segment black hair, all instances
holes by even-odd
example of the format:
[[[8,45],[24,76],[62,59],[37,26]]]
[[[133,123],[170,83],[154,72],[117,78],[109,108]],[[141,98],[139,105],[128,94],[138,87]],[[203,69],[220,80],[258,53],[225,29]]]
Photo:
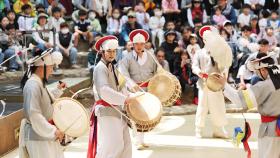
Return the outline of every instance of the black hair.
[[[265,10],[261,10],[263,11],[261,12],[263,16],[263,18],[268,18],[270,15],[270,11],[266,9],[263,9]]]
[[[278,15],[280,14],[275,10],[274,10],[270,12],[272,13],[270,14],[274,13]]]
[[[275,62],[273,58],[270,57],[266,58],[260,61],[263,63],[266,63],[270,65],[276,64],[275,63]],[[264,57],[268,55],[265,53],[258,53],[256,57],[258,59],[262,59],[260,58]]]
[[[24,11],[28,9],[29,9],[33,8],[28,4],[24,4],[21,8],[22,11]]]
[[[246,5],[245,3],[242,7],[242,9],[248,8],[246,9],[251,9],[251,6],[250,5],[246,3]]]
[[[87,14],[87,12],[83,10],[79,10],[78,15],[81,16],[86,16]]]
[[[7,15],[11,13],[15,13],[14,14],[16,13],[12,10],[8,10],[6,14]]]
[[[69,28],[69,26],[67,22],[64,22],[60,24],[60,28],[67,27]]]
[[[258,44],[263,45],[268,45],[269,43],[269,41],[265,39],[262,39],[258,41]]]
[[[53,7],[52,10],[52,14],[56,13],[57,12],[61,12],[61,9],[58,7]]]
[[[36,5],[36,10],[40,9],[44,9],[45,11],[45,9],[44,5],[40,3],[41,4]]]
[[[38,67],[36,66],[30,66],[30,70],[25,72],[24,76],[22,78],[20,83],[20,87],[23,89],[26,83],[29,78],[29,73],[34,74]]]
[[[247,25],[246,25],[242,27],[241,30],[242,32],[247,31],[252,31],[252,27]]]
[[[7,30],[16,29],[15,27],[16,26],[12,24],[8,24],[6,27]]]
[[[161,51],[165,54],[165,52],[163,48],[158,48],[157,50],[156,48],[155,55],[159,54],[157,53]]]

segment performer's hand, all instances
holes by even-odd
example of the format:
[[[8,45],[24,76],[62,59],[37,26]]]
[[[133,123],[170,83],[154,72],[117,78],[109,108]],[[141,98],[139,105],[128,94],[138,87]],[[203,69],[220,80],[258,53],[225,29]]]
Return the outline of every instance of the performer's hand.
[[[57,141],[57,139],[61,142],[62,141],[64,137],[64,133],[58,129],[57,129],[55,133],[56,139]]]
[[[203,79],[204,78],[208,78],[208,74],[206,73],[200,72],[198,75],[199,77]]]
[[[221,84],[221,85],[225,85],[226,81],[227,83],[227,78],[224,76],[219,76],[221,75],[217,76],[219,75],[214,75],[215,78],[217,82]]]
[[[65,83],[61,81],[60,80],[57,86],[57,88],[61,90],[61,89],[66,88],[66,83]]]

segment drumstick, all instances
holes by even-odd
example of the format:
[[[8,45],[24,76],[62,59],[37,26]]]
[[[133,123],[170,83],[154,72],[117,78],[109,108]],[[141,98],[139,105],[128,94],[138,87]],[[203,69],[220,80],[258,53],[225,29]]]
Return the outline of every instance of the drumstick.
[[[76,118],[66,129],[62,131],[64,133],[68,131],[78,120],[82,117],[82,115],[78,115],[80,116]]]
[[[63,86],[61,87],[67,89],[73,96],[75,94],[71,89],[66,86],[66,84]],[[64,83],[65,82],[59,81],[59,83],[60,85]]]

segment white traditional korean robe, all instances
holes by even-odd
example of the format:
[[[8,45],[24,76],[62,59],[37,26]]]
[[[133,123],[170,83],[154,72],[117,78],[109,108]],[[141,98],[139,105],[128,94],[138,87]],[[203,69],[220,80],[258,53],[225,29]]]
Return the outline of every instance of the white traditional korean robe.
[[[54,99],[54,97],[58,97],[63,93],[57,89],[55,95],[49,93],[47,89],[43,87],[43,83],[41,79],[34,73],[26,83],[23,90],[24,102],[23,108],[24,108],[25,119],[23,120],[21,125],[20,142],[19,147],[20,145],[20,158],[26,158],[26,156],[30,158],[63,158],[64,156],[62,148],[58,140],[55,140],[55,131],[58,129],[47,121],[52,120],[53,111],[53,107],[51,103],[51,98]],[[23,152],[27,150],[28,156]]]
[[[97,144],[97,149],[96,158],[132,158],[132,148],[127,121],[121,114],[111,107],[106,107],[102,105],[96,105],[95,110],[95,114],[97,117]],[[97,100],[101,99],[110,104],[115,106],[118,110],[123,111],[123,106],[128,94],[125,90],[125,88],[118,86],[115,80],[113,71],[110,67],[105,65],[107,64],[102,58],[95,68],[94,75],[93,73],[94,85],[95,97]],[[119,74],[115,71],[117,76]]]
[[[205,125],[205,120],[209,110],[210,113],[212,123],[215,127],[219,128],[224,126],[227,124],[227,120],[225,115],[226,113],[224,97],[222,91],[214,92],[209,90],[204,84],[203,80],[200,77],[197,83],[197,86],[199,90],[198,102],[198,106],[196,114],[196,119],[195,126],[199,128],[203,128]],[[201,49],[201,50],[197,52],[194,56],[192,68],[194,73],[198,75],[201,72],[210,74],[210,73],[214,72],[218,72],[218,71],[217,67],[212,66],[210,55],[207,53],[206,49]]]

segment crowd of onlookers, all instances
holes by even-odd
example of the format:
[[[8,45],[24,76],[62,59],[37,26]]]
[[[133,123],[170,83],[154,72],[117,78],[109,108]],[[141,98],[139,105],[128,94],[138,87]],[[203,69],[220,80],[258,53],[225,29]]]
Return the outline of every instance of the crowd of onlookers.
[[[230,71],[229,82],[238,83],[240,88],[245,88],[254,78],[254,74],[246,68],[245,63],[258,52],[276,52],[275,59],[278,60],[280,35],[279,0],[161,0],[46,0],[0,0],[1,21],[0,26],[0,63],[4,60],[19,52],[25,46],[27,48],[30,42],[42,50],[53,48],[62,53],[65,58],[69,60],[72,68],[80,68],[77,64],[77,49],[80,41],[88,42],[89,46],[88,62],[89,67],[93,67],[97,59],[97,55],[93,48],[95,41],[104,35],[108,34],[118,36],[120,47],[118,53],[117,61],[119,61],[127,54],[133,51],[133,45],[129,40],[129,33],[135,29],[144,29],[150,33],[150,40],[146,44],[146,50],[154,53],[164,68],[178,77],[184,90],[186,85],[195,85],[198,77],[192,73],[191,66],[193,57],[196,52],[203,48],[203,42],[201,38],[198,34],[199,29],[204,25],[208,24],[215,25],[232,49],[234,59]],[[23,59],[20,56],[10,59],[7,65],[9,71],[15,71],[19,70]]]

